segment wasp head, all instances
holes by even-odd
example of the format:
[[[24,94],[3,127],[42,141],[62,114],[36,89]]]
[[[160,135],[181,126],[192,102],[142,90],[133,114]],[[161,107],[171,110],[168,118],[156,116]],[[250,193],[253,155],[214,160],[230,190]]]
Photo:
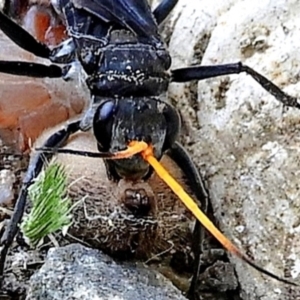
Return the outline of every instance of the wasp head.
[[[115,152],[126,149],[130,141],[143,141],[152,145],[155,157],[159,160],[167,149],[171,147],[175,140],[179,131],[180,121],[177,111],[171,105],[156,98],[145,97],[135,98],[131,98],[109,99],[101,103],[98,107],[95,113],[93,123],[93,129],[98,145],[99,151],[104,151]],[[151,173],[148,163],[144,161],[140,155],[136,155],[129,159],[115,160],[107,161],[108,173],[116,179],[124,178],[132,180],[136,180],[144,178]]]

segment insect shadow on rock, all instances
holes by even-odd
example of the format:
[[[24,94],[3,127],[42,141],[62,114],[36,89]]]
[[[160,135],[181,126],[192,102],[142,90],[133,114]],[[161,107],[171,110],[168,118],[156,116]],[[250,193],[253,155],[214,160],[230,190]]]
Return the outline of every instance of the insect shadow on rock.
[[[88,131],[92,128],[100,153],[114,153],[126,149],[131,141],[143,141],[153,146],[154,155],[159,161],[165,153],[175,161],[189,180],[189,184],[203,210],[206,211],[207,195],[200,174],[187,152],[176,140],[180,129],[180,119],[176,110],[167,101],[167,89],[170,82],[185,82],[244,72],[256,80],[262,87],[285,105],[300,109],[297,99],[288,95],[267,79],[248,66],[238,63],[210,66],[196,66],[170,70],[171,58],[158,32],[158,25],[163,22],[176,4],[178,0],[163,0],[152,13],[146,0],[137,1],[133,0],[61,0],[52,2],[54,7],[66,23],[69,39],[52,49],[38,42],[28,33],[4,14],[0,12],[0,28],[15,44],[39,57],[48,59],[53,63],[49,65],[15,61],[0,61],[0,72],[17,75],[43,78],[44,77],[70,79],[79,64],[85,74],[91,100],[88,108],[80,121],[71,122],[48,138],[42,148],[53,151],[42,151],[32,156],[10,223],[1,239],[0,277],[3,273],[5,258],[16,234],[24,211],[28,188],[44,166],[45,158],[49,158],[68,142],[69,137],[79,131]],[[105,160],[107,176],[112,181],[130,180],[134,181],[141,180],[147,181],[153,174],[153,170],[141,155],[135,155],[129,159],[113,160]],[[196,222],[193,235],[193,251],[195,255],[195,269],[189,292],[189,299],[194,298],[194,292],[199,272],[203,233],[200,223]],[[129,195],[126,206],[134,214],[146,217],[155,205],[149,197],[141,200],[138,196]],[[256,269],[280,281],[290,282],[261,268],[245,256],[234,252]]]

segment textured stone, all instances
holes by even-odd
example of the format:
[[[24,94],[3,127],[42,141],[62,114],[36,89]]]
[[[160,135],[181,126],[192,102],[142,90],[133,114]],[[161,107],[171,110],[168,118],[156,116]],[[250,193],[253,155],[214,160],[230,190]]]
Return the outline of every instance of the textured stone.
[[[12,201],[14,195],[13,194],[13,184],[15,180],[15,176],[10,170],[2,169],[0,171],[0,207],[2,204],[6,204]],[[0,215],[1,217],[1,213],[0,211]]]
[[[300,113],[298,109],[286,108],[263,89],[249,76],[241,74],[207,80],[197,83],[173,85],[170,90],[171,99],[176,103],[183,116],[185,126],[189,129],[189,135],[186,139],[190,146],[188,147],[206,179],[215,216],[223,232],[242,249],[256,260],[263,267],[281,276],[293,277],[299,282],[299,220],[300,197],[298,176],[300,164],[299,157],[299,129]],[[264,75],[292,95],[299,96],[300,28],[299,18],[300,4],[297,0],[209,1],[204,0],[199,2],[182,0],[177,7],[168,27],[175,29],[170,39],[170,48],[173,59],[173,67],[181,67],[197,63],[209,65],[242,61]],[[241,288],[242,299],[300,299],[300,291],[264,276],[236,258],[231,258],[235,265]]]
[[[74,244],[64,247],[50,250],[45,263],[40,270],[31,277],[29,292],[26,299],[31,300],[77,299],[86,300],[130,300],[134,299],[177,300],[182,300],[186,299],[172,284],[159,273],[131,264],[119,264],[115,262],[109,257],[96,250],[90,249],[78,244]]]

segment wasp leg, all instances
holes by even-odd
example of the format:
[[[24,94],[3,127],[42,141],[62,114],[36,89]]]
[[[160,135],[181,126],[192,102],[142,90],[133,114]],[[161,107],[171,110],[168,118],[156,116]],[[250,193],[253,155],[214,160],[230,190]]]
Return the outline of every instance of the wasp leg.
[[[10,74],[24,76],[28,76],[38,78],[47,78],[45,77],[54,78],[60,78],[64,76],[64,70],[60,67],[56,65],[50,65],[48,66],[41,64],[25,62],[15,61],[0,61],[0,72]]]
[[[10,16],[16,19],[18,19],[24,11],[28,8],[29,4],[29,0],[15,0],[13,1],[9,0],[5,0],[3,5],[3,9],[2,9],[5,14]]]
[[[75,56],[75,46],[73,40],[69,39],[61,43],[55,47],[51,50],[44,44],[39,42],[30,34],[20,26],[0,11],[0,28],[12,41],[23,49],[34,54],[39,57],[49,59],[53,62],[60,63],[70,63],[74,60]],[[38,76],[32,76],[35,77],[40,77]],[[42,77],[47,77],[46,75]]]
[[[177,164],[184,173],[188,180],[189,184],[197,199],[198,204],[206,214],[208,202],[208,195],[204,186],[202,178],[194,163],[187,152],[181,144],[177,142],[171,148],[166,154],[171,157]],[[203,251],[202,247],[202,243],[204,238],[204,230],[199,221],[197,219],[195,226],[193,234],[192,249],[195,257],[193,275],[189,290],[187,295],[190,300],[195,299],[196,293],[196,287],[198,280],[200,268],[201,259],[201,255]]]
[[[34,54],[39,57],[49,59],[54,62],[61,63],[69,63],[73,61],[75,57],[75,46],[72,39],[69,39],[61,43],[55,47],[51,50],[44,44],[37,41],[33,36],[12,20],[0,11],[0,28],[12,41],[23,49]]]
[[[4,272],[4,266],[6,257],[8,250],[12,243],[15,236],[16,236],[18,229],[18,225],[23,215],[25,207],[28,192],[28,188],[33,182],[34,178],[39,174],[43,167],[46,161],[46,159],[50,159],[53,154],[39,152],[31,158],[29,166],[25,176],[23,180],[21,190],[17,201],[15,205],[14,212],[10,221],[1,239],[0,244],[1,245],[0,252],[0,290],[1,288],[1,278]],[[67,127],[63,129],[58,131],[49,137],[42,147],[46,148],[53,148],[60,147],[65,144],[68,139],[70,135],[80,130],[80,121],[76,121],[67,125]]]
[[[39,57],[45,58],[49,58],[51,54],[51,50],[44,44],[38,42],[34,37],[4,14],[0,10],[0,28],[12,41],[25,50],[30,52],[34,54]]]
[[[153,14],[158,24],[161,24],[166,18],[168,16],[175,6],[177,4],[178,0],[163,0],[155,9],[153,12]]]
[[[172,81],[177,82],[185,82],[193,80],[201,80],[224,75],[234,74],[238,74],[244,72],[250,75],[254,79],[267,91],[271,94],[279,101],[283,103],[284,105],[293,107],[300,108],[300,104],[296,98],[289,95],[283,92],[282,90],[269,80],[251,68],[239,62],[240,63],[229,64],[210,66],[201,66],[178,69],[172,71]]]

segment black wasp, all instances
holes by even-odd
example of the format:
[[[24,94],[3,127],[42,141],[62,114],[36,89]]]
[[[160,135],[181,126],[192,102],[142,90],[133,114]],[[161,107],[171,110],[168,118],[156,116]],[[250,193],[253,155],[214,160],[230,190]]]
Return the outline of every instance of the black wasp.
[[[205,79],[218,76],[245,72],[251,76],[266,90],[285,105],[300,108],[297,99],[286,94],[271,82],[248,66],[239,63],[210,66],[197,66],[170,70],[171,58],[158,32],[158,25],[162,23],[179,0],[163,0],[152,13],[146,0],[57,0],[52,3],[55,9],[65,22],[69,38],[60,45],[52,49],[38,42],[28,33],[2,13],[0,13],[0,28],[9,38],[22,48],[40,57],[48,59],[54,64],[47,65],[13,61],[0,61],[0,72],[24,76],[70,79],[74,65],[79,63],[85,74],[87,86],[90,92],[90,105],[80,121],[70,123],[63,129],[52,135],[44,144],[44,148],[58,148],[67,143],[68,138],[77,131],[93,130],[99,152],[115,152],[126,148],[131,140],[140,140],[153,144],[155,157],[160,160],[164,153],[176,161],[189,180],[190,185],[205,211],[207,203],[207,195],[196,167],[185,150],[176,140],[180,129],[180,120],[177,110],[167,102],[167,90],[170,83]],[[28,188],[41,170],[44,164],[44,156],[52,156],[48,153],[40,153],[32,158],[10,223],[1,239],[1,250],[0,271],[3,275],[5,258],[15,236],[24,211]],[[151,177],[153,171],[141,156],[137,155],[130,159],[104,161],[108,178],[115,181],[125,178],[131,180],[141,179],[146,180]],[[193,292],[199,271],[202,232],[199,223],[195,224],[194,235],[195,271],[190,290],[190,298],[194,297]],[[149,211],[149,202],[145,201],[138,203],[135,198],[134,211],[145,214]]]

